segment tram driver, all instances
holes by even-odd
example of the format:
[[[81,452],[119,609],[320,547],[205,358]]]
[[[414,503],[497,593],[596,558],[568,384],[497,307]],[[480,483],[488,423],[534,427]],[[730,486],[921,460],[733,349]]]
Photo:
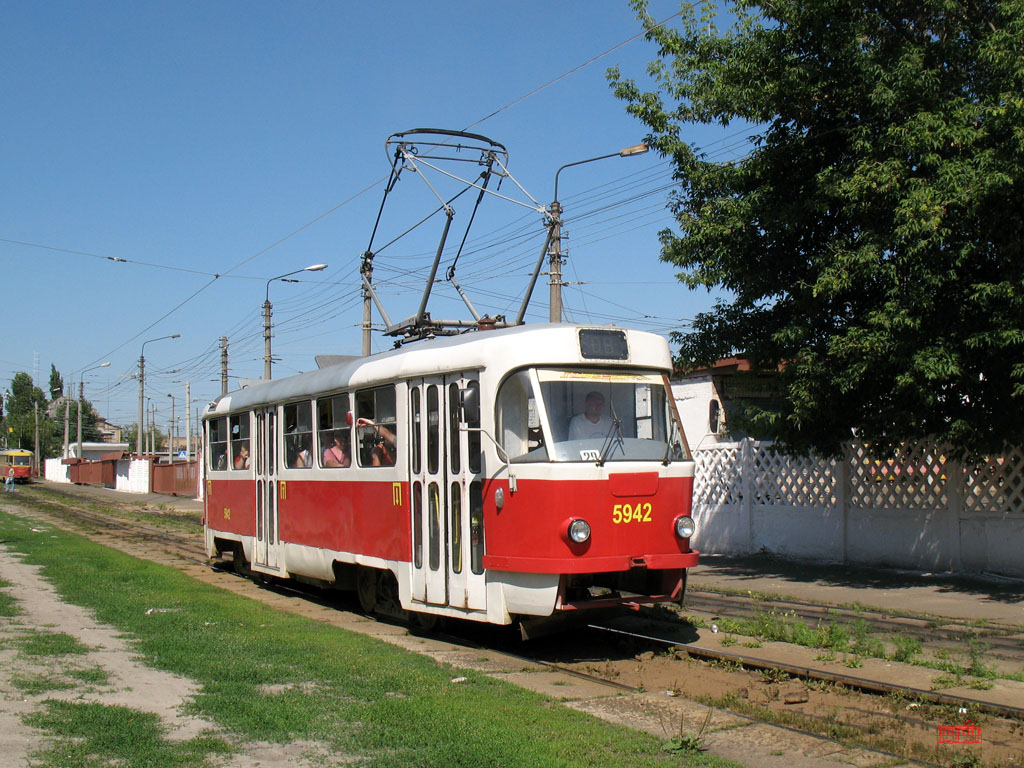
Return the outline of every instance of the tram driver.
[[[601,393],[595,390],[586,395],[584,403],[584,412],[576,415],[570,420],[569,429],[569,440],[578,440],[592,438],[606,438],[612,430],[612,420],[604,413],[605,399]]]

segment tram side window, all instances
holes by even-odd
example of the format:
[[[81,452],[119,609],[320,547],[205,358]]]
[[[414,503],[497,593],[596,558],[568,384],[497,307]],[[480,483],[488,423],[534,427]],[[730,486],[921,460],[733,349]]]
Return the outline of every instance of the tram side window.
[[[502,384],[498,394],[497,404],[498,438],[510,461],[546,461],[547,454],[531,382],[527,371],[520,371],[507,378]]]
[[[227,418],[219,418],[208,421],[209,439],[209,465],[211,470],[226,470],[228,466],[228,445]]]
[[[231,416],[229,422],[230,428],[231,452],[232,460],[231,465],[233,469],[242,470],[250,468],[251,464],[250,424],[249,413]]]
[[[313,466],[312,452],[312,402],[307,401],[284,405],[284,418],[285,430],[284,439],[286,467],[298,469],[309,468]]]
[[[396,415],[396,395],[394,385],[356,392],[355,398],[357,453],[361,467],[393,466],[397,461],[398,431]]]
[[[326,398],[322,398],[317,401],[317,416],[320,466],[328,468],[342,468],[351,466],[351,428],[349,424],[350,414],[350,403],[348,393]]]

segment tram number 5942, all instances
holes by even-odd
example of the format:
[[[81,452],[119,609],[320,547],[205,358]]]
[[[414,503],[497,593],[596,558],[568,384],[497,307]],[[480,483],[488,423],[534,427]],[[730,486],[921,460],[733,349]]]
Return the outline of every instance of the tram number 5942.
[[[652,504],[648,502],[639,502],[635,505],[625,504],[618,504],[614,505],[612,513],[612,522],[615,524],[628,523],[640,523],[651,522]]]

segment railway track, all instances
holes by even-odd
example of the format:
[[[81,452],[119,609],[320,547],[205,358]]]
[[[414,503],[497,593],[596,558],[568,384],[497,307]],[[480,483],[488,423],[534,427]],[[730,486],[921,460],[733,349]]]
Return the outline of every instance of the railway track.
[[[677,666],[693,659],[678,675],[687,675],[677,692],[666,686],[666,695],[686,697],[691,686],[686,683],[703,666],[729,680],[718,686],[717,695],[694,696],[700,703],[752,722],[770,723],[796,734],[831,737],[838,744],[854,744],[885,759],[908,759],[923,765],[944,765],[929,759],[921,738],[904,739],[904,744],[918,744],[920,749],[894,749],[891,740],[878,739],[876,734],[912,730],[916,735],[929,734],[934,746],[934,726],[965,710],[973,717],[984,717],[1000,751],[1024,762],[1024,752],[1014,745],[1024,730],[1024,709],[873,679],[854,674],[827,672],[773,658],[753,658],[749,652],[708,647],[694,640],[691,625],[647,623],[645,631],[598,623],[588,625],[586,637],[574,633],[568,644],[564,637],[518,646],[490,628],[472,624],[436,636],[468,647],[492,649],[617,691],[636,694],[656,690],[646,676],[659,665]],[[146,520],[163,518],[128,505],[106,512],[72,494],[47,491],[27,493],[18,500],[41,514],[70,525],[89,536],[135,542],[140,552],[158,550],[188,563],[210,566],[202,546],[198,521],[178,520],[173,529]],[[714,616],[749,618],[759,610],[785,611],[808,621],[864,620],[876,631],[887,633],[917,629],[927,636],[928,618],[892,616],[784,601],[763,602],[704,592],[688,594],[687,608]],[[809,692],[817,685],[840,691],[844,711],[859,715],[839,718],[834,710],[807,711],[782,717],[750,692],[761,686],[770,692],[782,683],[805,687]],[[264,584],[273,593],[338,608],[337,594],[289,582]],[[987,627],[986,640],[1008,640],[999,652],[1015,653],[1011,627]],[[943,622],[947,634],[937,633],[936,642],[949,642],[949,633],[975,628]],[[604,669],[598,669],[594,659],[605,659]],[[899,707],[877,704],[881,701],[899,702]],[[689,641],[679,633],[690,628]],[[342,609],[354,610],[354,600]]]
[[[989,621],[983,623],[906,614],[901,615],[863,608],[818,605],[792,600],[765,599],[754,597],[691,589],[686,594],[685,611],[712,618],[726,616],[735,619],[754,620],[766,614],[790,616],[810,626],[833,624],[850,627],[862,622],[873,634],[888,638],[906,637],[915,639],[934,653],[963,651],[965,641],[977,641],[985,646],[985,657],[1002,661],[1019,669],[1024,668],[1024,631],[1021,627]]]

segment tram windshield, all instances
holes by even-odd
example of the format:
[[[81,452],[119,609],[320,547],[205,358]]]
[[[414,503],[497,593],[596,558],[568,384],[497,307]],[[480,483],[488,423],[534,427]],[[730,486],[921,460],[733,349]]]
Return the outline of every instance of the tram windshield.
[[[688,453],[665,377],[657,373],[616,370],[578,370],[541,368],[518,371],[504,381],[498,394],[497,419],[498,438],[511,463],[555,461],[560,462],[670,461],[688,458]]]

